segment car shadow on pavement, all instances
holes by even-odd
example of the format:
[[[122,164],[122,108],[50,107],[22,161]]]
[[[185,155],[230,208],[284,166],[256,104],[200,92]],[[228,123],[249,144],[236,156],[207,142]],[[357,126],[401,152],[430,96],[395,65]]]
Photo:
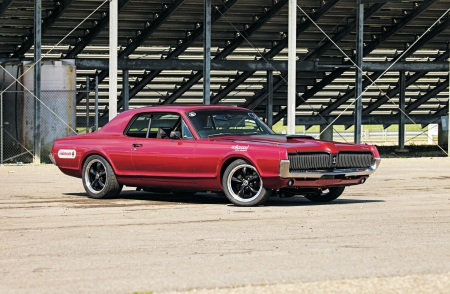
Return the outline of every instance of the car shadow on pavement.
[[[373,203],[380,202],[385,202],[384,200],[380,200],[366,199],[365,200],[359,199],[351,199],[339,198],[333,201],[329,202],[313,202],[301,196],[297,196],[289,198],[271,198],[264,204],[267,206],[307,206],[328,205],[332,205],[355,204]]]
[[[222,204],[234,206],[223,194],[215,193],[204,193],[200,192],[193,195],[189,193],[185,193],[181,192],[176,194],[170,193],[134,191],[132,190],[126,190],[121,192],[118,197],[98,200],[98,201],[113,202],[119,200],[133,200],[148,201],[150,205],[160,205],[177,203],[178,204]],[[296,197],[286,198],[271,197],[263,206],[305,206],[328,205],[357,204],[380,202],[386,202],[383,200],[377,200],[367,199],[363,200],[359,199],[337,199],[331,202],[321,203],[314,203],[301,196],[294,196]],[[86,193],[65,193],[64,195],[88,198]]]
[[[185,204],[226,204],[230,203],[226,197],[215,193],[197,193],[193,195],[186,193],[181,192],[176,194],[168,192],[148,192],[140,191],[126,190],[121,192],[119,196],[111,198],[96,200],[99,201],[103,201],[108,202],[120,200],[135,200],[146,201],[151,202],[148,204],[153,204],[157,205],[178,203]],[[84,197],[85,199],[89,199],[87,193],[64,193],[64,195],[69,196],[75,196]]]

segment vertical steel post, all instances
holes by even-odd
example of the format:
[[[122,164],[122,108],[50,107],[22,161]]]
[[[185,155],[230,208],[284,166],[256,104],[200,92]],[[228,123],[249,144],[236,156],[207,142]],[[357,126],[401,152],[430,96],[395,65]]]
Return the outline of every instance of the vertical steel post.
[[[98,76],[96,73],[95,80],[95,131],[99,130],[98,129]]]
[[[0,154],[0,164],[3,164],[4,159],[4,155],[3,148],[4,148],[3,143],[3,131],[4,123],[3,104],[3,93],[1,93],[0,96],[0,113],[1,117],[0,124],[1,122],[0,129],[1,133],[0,134],[0,149],[1,147]]]
[[[210,85],[211,51],[211,0],[204,0],[204,30],[203,34],[204,38],[203,45],[203,52],[204,56],[203,65],[203,90],[204,104],[209,106],[210,102]]]
[[[123,70],[122,80],[122,84],[123,102],[123,110],[125,111],[129,109],[129,70],[125,69],[126,70]]]
[[[358,99],[355,101],[354,122],[354,143],[361,143],[362,124],[362,97],[360,97],[362,93],[362,72],[359,70],[362,69],[363,55],[363,43],[364,9],[364,4],[361,4],[359,0],[357,2],[357,14],[356,18],[357,22],[356,41],[356,60],[355,62],[359,68],[355,68],[355,99]]]
[[[449,97],[448,101],[449,107],[449,112],[447,114],[448,118],[447,123],[448,132],[447,153],[448,157],[450,157],[450,85],[449,88]],[[447,52],[449,49],[449,42],[447,42]],[[448,59],[449,65],[450,68],[450,58]],[[450,69],[449,71],[449,82],[450,80]]]
[[[34,156],[33,164],[41,164],[41,147],[40,120],[41,110],[40,106],[41,94],[41,61],[40,63],[41,55],[41,27],[42,9],[41,0],[35,0],[34,3],[34,65],[34,95],[36,96],[34,100],[34,146],[33,150]]]
[[[287,127],[288,125],[287,134],[295,134],[295,128],[296,120],[295,122],[296,104],[296,46],[297,8],[297,0],[289,0],[288,27],[288,82],[287,105]]]
[[[109,22],[109,28],[110,26],[109,35],[109,120],[113,119],[117,114],[117,60],[118,26],[118,0],[111,0],[109,8],[110,9]]]
[[[405,77],[405,73],[406,72],[402,71],[400,72],[399,83],[400,90],[399,97],[399,121],[398,142],[398,146],[399,150],[404,150],[405,148],[405,117],[404,113],[405,111],[405,94],[406,88]]]
[[[86,78],[86,124],[85,129],[86,127],[86,133],[89,133],[89,126],[90,122],[89,117],[90,112],[89,109],[90,105],[89,100],[90,90],[89,85],[89,81],[90,79],[88,75]]]
[[[267,71],[267,91],[268,95],[266,101],[266,122],[269,127],[272,128],[273,124],[273,71]]]

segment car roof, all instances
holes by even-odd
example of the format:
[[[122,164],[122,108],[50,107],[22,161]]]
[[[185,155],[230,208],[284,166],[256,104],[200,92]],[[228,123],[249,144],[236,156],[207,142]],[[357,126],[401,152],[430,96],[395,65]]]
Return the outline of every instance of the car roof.
[[[131,113],[137,113],[149,111],[153,112],[156,111],[164,111],[185,112],[195,110],[215,109],[219,109],[242,110],[247,110],[248,112],[248,109],[240,107],[234,106],[212,105],[156,105],[158,106],[153,106],[138,108],[128,111]]]
[[[131,118],[135,115],[139,113],[150,112],[173,112],[182,113],[195,110],[216,109],[241,110],[246,111],[251,111],[245,108],[234,106],[210,105],[156,105],[158,106],[153,106],[138,108],[126,111],[119,114],[105,125],[101,130],[104,133],[108,132],[113,133],[122,132],[124,128],[129,122]]]

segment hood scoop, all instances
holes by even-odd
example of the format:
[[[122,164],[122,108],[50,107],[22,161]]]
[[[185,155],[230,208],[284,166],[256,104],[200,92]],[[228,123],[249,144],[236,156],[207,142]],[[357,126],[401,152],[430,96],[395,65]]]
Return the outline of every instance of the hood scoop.
[[[307,135],[286,135],[286,139],[288,140],[293,139],[310,139],[315,140],[315,138],[311,136]]]

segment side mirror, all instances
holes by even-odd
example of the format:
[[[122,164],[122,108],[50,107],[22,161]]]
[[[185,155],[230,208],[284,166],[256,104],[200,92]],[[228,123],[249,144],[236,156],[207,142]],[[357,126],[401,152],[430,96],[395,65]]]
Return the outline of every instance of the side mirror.
[[[181,139],[181,133],[178,131],[171,131],[170,134],[170,138],[173,139]]]

